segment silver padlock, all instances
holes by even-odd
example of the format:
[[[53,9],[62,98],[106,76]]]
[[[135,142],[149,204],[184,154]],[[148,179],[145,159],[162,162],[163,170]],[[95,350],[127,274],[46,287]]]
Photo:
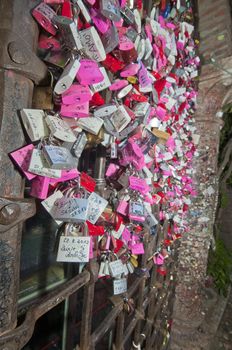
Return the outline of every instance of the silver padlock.
[[[74,142],[76,138],[76,137],[72,130],[67,123],[58,116],[56,115],[47,115],[47,116],[45,119],[48,126],[52,135],[62,141],[69,142]]]
[[[119,42],[119,38],[118,33],[116,28],[113,23],[108,31],[101,36],[102,41],[106,54],[107,54],[111,52],[118,46]]]
[[[60,78],[56,84],[54,88],[54,92],[57,94],[61,94],[65,92],[65,91],[69,89],[73,82],[80,67],[80,63],[78,59],[75,59],[71,61],[70,62],[65,68]]]
[[[128,6],[124,6],[126,7],[120,9],[120,11],[123,16],[123,17],[125,20],[129,25],[133,25],[135,21],[135,17],[133,12]]]
[[[120,105],[117,110],[117,111],[112,114],[110,118],[110,120],[113,125],[115,129],[115,131],[120,132],[130,123],[131,119],[128,113],[123,105]]]
[[[65,170],[63,169],[69,170],[73,169],[77,167],[77,163],[76,159],[72,156],[69,150],[63,147],[56,146],[52,145],[45,145],[43,148],[43,153],[47,162],[48,162],[50,168],[53,169],[58,169]]]
[[[118,0],[101,0],[100,5],[101,12],[104,16],[108,18],[114,22],[119,22],[121,19],[120,5]]]
[[[96,29],[92,25],[92,27],[85,29],[80,32],[80,36],[83,47],[84,52],[92,59],[98,62],[103,61],[106,59],[106,53],[103,44],[99,35]]]
[[[76,26],[75,22],[68,18],[63,16],[55,16],[54,18],[54,22],[57,26],[61,34],[64,45],[68,48],[72,50],[74,49],[79,50],[83,49],[79,33],[77,29],[77,24]]]
[[[87,143],[87,138],[85,133],[83,132],[81,132],[77,137],[76,141],[73,144],[71,148],[71,152],[76,158],[80,158],[81,155]]]

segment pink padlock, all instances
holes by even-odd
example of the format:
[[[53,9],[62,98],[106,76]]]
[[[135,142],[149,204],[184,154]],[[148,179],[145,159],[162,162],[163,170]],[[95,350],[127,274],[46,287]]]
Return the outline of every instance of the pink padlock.
[[[132,64],[134,63],[130,64],[123,69],[120,73],[121,77],[123,77],[127,78],[127,77],[136,75],[138,72],[140,67],[139,64]]]
[[[59,51],[61,50],[61,46],[59,41],[54,37],[49,37],[43,34],[41,34],[39,38],[39,42],[38,45],[40,49],[46,49],[52,51]]]
[[[80,61],[80,67],[77,73],[76,77],[80,83],[80,84],[85,85],[90,85],[102,82],[104,79],[104,77],[98,66],[97,62],[88,59],[84,59]]]
[[[109,88],[109,90],[114,91],[120,90],[125,87],[129,84],[127,80],[122,80],[118,79],[114,81]]]
[[[111,25],[110,20],[105,17],[100,14],[102,13],[95,11],[97,10],[92,8],[90,14],[91,12],[91,17],[94,24],[100,33],[105,34],[109,29]]]
[[[141,67],[138,74],[139,81],[140,85],[142,88],[147,86],[151,84],[151,80],[148,75],[148,71],[147,70],[143,64],[141,64]]]
[[[107,176],[105,177],[110,177],[116,174],[117,172],[120,168],[119,166],[113,163],[110,163],[107,170],[105,175]]]
[[[48,32],[53,35],[57,34],[56,33],[56,28],[52,22],[53,18],[56,16],[56,12],[50,7],[46,4],[42,2],[32,10],[32,14],[33,16],[42,27]]]
[[[10,156],[11,156],[27,178],[29,180],[31,180],[35,178],[37,176],[27,171],[29,166],[32,153],[33,149],[35,148],[33,144],[30,144],[22,148],[11,153],[10,152]]]
[[[50,182],[50,178],[46,177],[38,176],[36,176],[36,178],[32,180],[32,184],[30,194],[32,196],[41,199],[46,199],[48,195],[49,186]]]
[[[119,44],[119,50],[122,51],[129,51],[133,49],[134,47],[134,46],[133,42],[129,41],[126,41]]]
[[[94,5],[96,1],[97,0],[86,0],[90,5]]]
[[[62,116],[67,117],[75,118],[88,117],[89,115],[89,102],[87,102],[80,105],[81,104],[77,104],[67,105],[63,104],[62,103],[60,112]]]
[[[121,214],[125,216],[129,215],[128,214],[129,204],[127,201],[123,200],[122,199],[119,203],[116,211]]]
[[[159,265],[163,265],[164,261],[164,256],[163,258],[162,254],[158,253],[160,254],[155,255],[153,259],[153,260],[155,264],[161,266]]]
[[[91,100],[92,96],[91,92],[88,86],[85,86],[77,84],[73,84],[69,89],[62,94],[62,103],[66,105],[75,104],[82,104],[87,102]]]

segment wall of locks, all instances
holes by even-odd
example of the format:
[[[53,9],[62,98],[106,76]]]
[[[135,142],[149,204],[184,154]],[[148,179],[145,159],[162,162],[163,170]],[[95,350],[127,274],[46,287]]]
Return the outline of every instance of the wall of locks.
[[[166,347],[171,325],[171,311],[175,273],[175,249],[180,238],[189,232],[188,211],[192,197],[196,196],[192,178],[194,174],[192,162],[199,139],[196,129],[194,115],[197,92],[195,86],[200,60],[196,53],[198,41],[194,40],[193,11],[189,0],[165,0],[149,2],[116,0],[44,0],[31,10],[31,14],[39,27],[38,56],[46,63],[50,78],[50,86],[46,88],[49,99],[42,98],[34,100],[34,108],[23,108],[18,112],[28,144],[8,154],[14,165],[25,178],[30,189],[30,197],[36,198],[52,218],[56,226],[56,260],[68,265],[77,264],[80,274],[42,302],[40,310],[35,307],[33,317],[29,315],[22,327],[18,327],[18,337],[25,330],[24,336],[17,338],[17,349],[21,349],[31,337],[30,321],[38,319],[43,313],[86,284],[83,304],[80,349],[93,348],[110,328],[115,328],[114,348],[119,349],[129,345],[141,349],[142,343],[149,350],[155,341],[157,350]],[[97,280],[106,284],[110,291],[113,308],[108,314],[102,325],[91,334],[91,318],[94,299],[94,287]],[[1,344],[12,344],[12,340],[4,338]]]

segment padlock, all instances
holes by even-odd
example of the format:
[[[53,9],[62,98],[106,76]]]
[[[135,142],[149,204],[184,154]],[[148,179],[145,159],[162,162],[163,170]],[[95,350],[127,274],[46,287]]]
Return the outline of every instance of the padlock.
[[[85,133],[83,132],[81,132],[77,137],[76,141],[73,144],[71,149],[71,153],[77,158],[81,158],[80,157],[87,143],[87,138]]]
[[[119,42],[119,38],[118,34],[117,29],[113,23],[106,32],[102,35],[101,34],[101,38],[106,54],[107,54],[111,52],[118,46]]]
[[[49,186],[50,182],[50,178],[42,176],[37,176],[32,180],[31,185],[30,195],[33,197],[35,197],[41,199],[46,199],[48,195]]]
[[[67,123],[63,120],[57,115],[47,115],[45,119],[48,126],[50,130],[52,136],[62,141],[70,142],[74,142],[76,138],[76,137],[72,130]]]
[[[65,222],[74,223],[85,223],[85,222],[87,218],[88,202],[88,198],[83,198],[83,196],[85,197],[86,195],[84,191],[80,191],[80,187],[74,187],[69,190],[65,193],[64,197],[61,198],[56,200],[52,209],[52,215],[56,220],[60,220]],[[73,197],[75,196],[79,196],[79,198],[77,197]]]
[[[72,118],[83,118],[88,117],[89,113],[89,102],[86,102],[81,104],[77,103],[69,105],[62,104],[61,107],[60,113],[63,117]]]
[[[54,92],[57,94],[61,94],[68,90],[71,86],[73,82],[80,67],[80,61],[77,59],[71,61],[70,62],[65,68],[60,78],[56,84],[54,88]]]
[[[81,127],[83,129],[95,135],[99,135],[98,134],[103,124],[103,120],[101,118],[93,117],[88,117],[86,118],[82,118],[78,120],[77,125]]]
[[[74,0],[74,3],[77,4],[86,22],[89,23],[91,22],[91,17],[89,12],[87,8],[83,2],[82,0]]]
[[[62,16],[55,16],[54,18],[54,22],[57,26],[61,34],[63,41],[64,45],[69,49],[73,50],[74,49],[78,50],[82,50],[83,47],[81,41],[80,35],[77,29],[77,27],[74,21],[66,17]]]
[[[92,7],[90,11],[92,20],[97,29],[101,34],[105,34],[109,29],[111,25],[111,24],[110,20],[101,15],[101,13],[95,9],[93,8]]]
[[[29,137],[30,137],[31,141],[37,141],[47,136],[48,136],[48,129],[45,120],[45,114],[43,110],[39,109],[22,109],[20,112],[23,124],[26,130]]]
[[[104,78],[103,81],[100,82],[92,85],[91,87],[92,89],[95,93],[98,92],[102,91],[108,88],[111,84],[111,83],[108,76],[106,71],[104,67],[101,67],[100,70]]]
[[[132,201],[132,199],[129,203],[129,216],[130,220],[141,222],[144,222],[145,220],[145,208],[143,203],[138,201]]]
[[[113,125],[115,129],[115,131],[120,132],[130,123],[131,119],[128,113],[123,105],[120,105],[116,111],[111,115],[110,120]]]
[[[32,153],[33,149],[35,148],[33,144],[30,144],[26,146],[19,149],[15,151],[10,153],[10,155],[22,171],[25,176],[26,176],[28,180],[31,180],[36,177],[36,175],[29,172],[28,171],[29,166]]]
[[[103,118],[107,117],[114,113],[117,109],[117,106],[113,104],[105,104],[105,105],[94,109],[94,117]]]
[[[114,22],[119,22],[121,18],[120,8],[119,1],[117,0],[101,0],[100,2],[100,6],[101,12],[104,16],[108,18]]]
[[[45,145],[42,149],[46,160],[49,165],[50,169],[66,169],[68,170],[73,169],[77,167],[77,163],[76,159],[72,156],[70,152],[67,148],[51,145]]]
[[[127,24],[132,25],[133,25],[135,21],[135,17],[133,12],[128,6],[124,6],[126,7],[120,8],[120,11],[123,16],[123,17],[127,23]]]
[[[45,4],[46,3],[41,2],[40,4],[35,7],[32,11],[32,14],[33,16],[44,29],[51,34],[54,35],[56,34],[56,28],[53,23],[53,21],[56,15],[55,11],[52,8]]]
[[[86,223],[82,223],[82,224],[77,226],[72,224],[73,225],[65,224],[64,234],[60,236],[59,240],[59,244],[57,256],[57,262],[66,262],[85,263],[89,262],[90,254],[90,238],[88,235],[88,227]],[[79,230],[82,229],[82,232]]]
[[[89,197],[88,200],[88,208],[87,219],[90,223],[95,224],[100,217],[103,212],[108,204],[108,201],[94,192],[92,192]]]
[[[80,31],[80,37],[83,47],[84,52],[92,59],[98,62],[103,61],[106,59],[106,55],[105,50],[103,44],[99,35],[94,27],[91,27],[84,30]]]
[[[72,84],[71,87],[62,94],[62,103],[66,105],[75,104],[80,104],[91,101],[92,95],[92,94],[88,86],[81,85],[77,84]]]
[[[34,149],[33,148],[31,157],[30,162],[28,169],[28,171],[32,173],[37,175],[44,176],[52,178],[60,178],[61,176],[61,170],[58,170],[49,168],[49,164],[47,163],[42,151],[38,149]]]
[[[61,50],[61,46],[59,40],[52,36],[48,36],[44,34],[41,34],[39,38],[39,40],[38,45],[39,49],[43,49],[53,51],[59,51]]]
[[[80,67],[78,71],[77,72],[76,77],[80,83],[80,84],[85,85],[90,85],[99,83],[104,80],[104,77],[96,62],[92,60],[87,59],[84,59],[80,60]]]

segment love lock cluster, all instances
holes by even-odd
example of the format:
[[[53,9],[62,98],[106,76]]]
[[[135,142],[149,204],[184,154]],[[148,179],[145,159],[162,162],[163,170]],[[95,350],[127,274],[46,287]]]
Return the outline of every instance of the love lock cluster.
[[[192,196],[196,195],[193,184],[193,159],[199,139],[194,124],[194,112],[197,93],[195,89],[200,59],[195,52],[198,42],[194,40],[193,11],[189,0],[162,0],[154,2],[149,12],[146,2],[118,0],[44,0],[32,10],[32,15],[41,28],[38,46],[39,57],[46,63],[51,76],[52,99],[48,108],[34,109],[23,108],[20,112],[21,120],[30,143],[11,153],[11,159],[30,182],[30,195],[39,199],[58,226],[58,244],[57,261],[86,264],[91,259],[99,259],[99,278],[113,278],[114,295],[124,293],[127,289],[127,275],[135,273],[147,275],[146,269],[140,269],[141,257],[144,253],[144,231],[156,236],[158,224],[168,223],[167,233],[151,256],[161,275],[166,273],[165,262],[171,252],[172,243],[189,230],[187,215]]]

